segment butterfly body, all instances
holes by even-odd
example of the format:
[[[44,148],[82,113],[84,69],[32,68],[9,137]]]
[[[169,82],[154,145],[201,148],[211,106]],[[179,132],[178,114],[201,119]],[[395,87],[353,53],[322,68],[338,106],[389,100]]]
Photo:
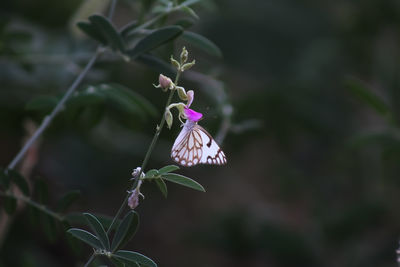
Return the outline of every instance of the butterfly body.
[[[194,121],[186,120],[180,133],[175,141],[171,152],[171,156],[174,161],[183,166],[189,167],[198,164],[209,164],[222,165],[226,163],[226,158],[224,153],[208,132]]]

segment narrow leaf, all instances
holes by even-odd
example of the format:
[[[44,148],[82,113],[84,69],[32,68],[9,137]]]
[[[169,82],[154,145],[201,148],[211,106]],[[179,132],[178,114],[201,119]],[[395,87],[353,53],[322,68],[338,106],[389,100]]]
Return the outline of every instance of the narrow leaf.
[[[167,198],[168,192],[167,187],[163,179],[161,178],[157,179],[155,181],[158,187],[162,193],[165,198]]]
[[[123,36],[123,37],[127,35],[128,34],[140,25],[138,23],[135,19],[135,21],[132,21],[121,28],[120,31],[121,36]]]
[[[103,16],[99,15],[93,15],[89,17],[89,21],[95,26],[97,31],[101,32],[102,34],[106,39],[108,44],[112,49],[117,50],[124,52],[125,48],[122,37],[120,35],[112,24],[109,19]]]
[[[145,119],[147,114],[154,116],[157,112],[155,107],[148,101],[143,97],[139,95],[125,87],[119,85],[113,84],[103,84],[99,86],[99,87],[106,96],[109,103],[114,107],[122,111],[130,113],[130,114],[139,115],[141,119]]]
[[[157,265],[154,261],[147,257],[139,253],[130,251],[122,250],[116,251],[118,252],[113,253],[112,257],[119,259],[125,260],[131,262],[137,263],[151,267],[157,267]]]
[[[72,191],[68,192],[61,197],[58,201],[57,205],[55,209],[56,212],[63,212],[75,201],[79,198],[81,194],[80,191],[76,190],[74,191]]]
[[[90,233],[84,230],[76,228],[73,228],[66,231],[78,239],[88,244],[94,248],[97,249],[104,249],[101,244],[100,240],[97,237]]]
[[[176,25],[180,26],[185,29],[189,28],[194,25],[195,21],[191,18],[183,18],[179,20],[174,23]]]
[[[222,57],[222,53],[218,46],[216,45],[211,41],[205,37],[196,33],[188,31],[185,31],[182,35],[182,39],[190,43],[208,53],[211,55],[218,57]]]
[[[137,61],[146,65],[152,69],[169,77],[173,77],[176,75],[176,71],[170,64],[159,58],[149,54],[143,54],[138,57],[137,57],[136,61]]]
[[[107,40],[99,30],[92,24],[88,22],[78,22],[77,25],[84,33],[93,39],[99,42],[104,45],[107,45]]]
[[[157,171],[161,174],[163,174],[178,170],[180,169],[180,167],[176,165],[167,165],[169,166],[165,166],[158,170],[160,171]]]
[[[184,6],[189,6],[197,3],[201,0],[187,0],[183,2],[179,5]]]
[[[187,13],[193,17],[197,19],[199,19],[199,17],[192,8],[191,8],[187,6],[183,6],[182,5],[181,10]]]
[[[138,42],[136,46],[132,49],[126,52],[132,59],[136,59],[140,55],[150,51],[167,42],[175,38],[180,35],[183,31],[182,27],[178,26],[168,26],[156,30]]]
[[[105,231],[103,226],[95,216],[89,213],[84,213],[84,215],[88,223],[92,230],[96,235],[100,241],[103,247],[108,251],[110,250],[110,246],[108,237],[106,231]]]
[[[163,174],[162,177],[163,178],[166,180],[194,189],[200,191],[205,192],[205,190],[202,185],[201,185],[192,179],[179,174],[171,173],[167,173],[169,174]]]
[[[36,97],[31,100],[26,104],[25,109],[29,110],[33,110],[38,111],[36,110],[44,111],[48,111],[52,109],[57,105],[58,101],[57,97],[51,96],[40,96]]]
[[[129,211],[125,216],[117,229],[116,233],[112,241],[111,250],[114,251],[116,250],[128,242],[133,236],[136,233],[139,222],[139,218],[137,213],[133,211]]]
[[[363,102],[372,108],[381,115],[387,117],[392,117],[392,115],[391,111],[389,107],[379,96],[374,93],[363,84],[361,82],[354,79],[352,79],[347,81],[347,87],[350,91],[351,93],[357,97]]]
[[[159,170],[154,169],[150,169],[152,170],[147,171],[145,175],[145,178],[153,178],[159,174],[158,171]]]
[[[10,176],[11,180],[20,190],[25,196],[29,196],[30,192],[28,184],[24,177],[19,173],[14,170],[8,170],[8,175]]]

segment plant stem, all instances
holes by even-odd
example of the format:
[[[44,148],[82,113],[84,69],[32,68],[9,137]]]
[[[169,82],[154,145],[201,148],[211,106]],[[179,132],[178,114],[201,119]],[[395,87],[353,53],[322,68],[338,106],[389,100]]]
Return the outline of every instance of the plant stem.
[[[158,127],[150,145],[147,151],[144,159],[142,163],[140,171],[137,177],[138,177],[133,184],[130,190],[134,190],[136,188],[139,178],[143,172],[143,171],[146,167],[149,159],[157,141],[160,134],[165,123],[165,117],[163,112],[161,121]],[[115,222],[119,218],[126,206],[128,201],[129,195],[127,195],[112,221],[109,228],[108,227],[107,234],[108,234],[114,226]],[[164,113],[166,109],[171,103],[175,90],[172,90],[169,95],[168,99],[165,106]],[[179,80],[181,73],[180,69],[178,71],[175,80],[175,85],[178,85]]]
[[[65,103],[69,98],[94,64],[96,60],[101,52],[98,48],[95,53],[81,72],[69,88],[63,97],[50,114],[45,117],[39,127],[36,131],[25,144],[11,162],[6,169],[14,169],[15,167],[21,160],[27,151],[43,132],[50,124],[55,117],[63,108]]]
[[[30,198],[22,195],[18,196],[11,193],[8,193],[0,192],[0,196],[9,197],[13,198],[17,200],[23,201],[29,205],[34,207],[38,209],[59,221],[63,221],[64,219],[65,218],[61,215],[48,209],[45,205],[40,204],[34,201]]]

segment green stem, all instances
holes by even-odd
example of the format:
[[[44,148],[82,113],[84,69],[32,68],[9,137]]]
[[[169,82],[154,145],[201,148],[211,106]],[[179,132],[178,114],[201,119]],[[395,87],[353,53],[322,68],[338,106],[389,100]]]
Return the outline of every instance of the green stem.
[[[32,206],[38,209],[44,213],[45,213],[61,222],[64,221],[64,217],[61,215],[48,209],[45,205],[37,203],[30,198],[22,195],[18,196],[8,192],[9,193],[0,192],[0,196],[6,197],[10,197],[24,202],[31,206]]]
[[[165,123],[165,118],[164,113],[163,113],[161,121],[158,127],[157,128],[156,132],[147,151],[144,159],[141,166],[141,169],[137,177],[140,177],[147,165],[149,159],[154,149],[156,143],[160,134]],[[107,235],[110,232],[117,220],[121,215],[126,206],[128,201],[129,195],[127,195],[124,200],[122,204],[114,217],[111,224],[107,231]],[[164,110],[165,111],[166,109],[171,103],[175,90],[171,90],[166,104]],[[181,71],[179,70],[178,69],[177,74],[175,80],[175,85],[178,85],[179,79],[180,79]],[[132,186],[130,190],[134,190],[136,187],[139,180],[140,179],[135,179],[135,181]]]

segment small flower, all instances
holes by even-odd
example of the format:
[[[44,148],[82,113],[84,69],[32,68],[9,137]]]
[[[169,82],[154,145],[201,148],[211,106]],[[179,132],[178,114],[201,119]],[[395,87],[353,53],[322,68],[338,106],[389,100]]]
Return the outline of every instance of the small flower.
[[[159,85],[153,85],[157,88],[160,88],[164,90],[162,91],[167,91],[169,89],[174,89],[175,86],[171,79],[169,77],[165,76],[162,74],[160,74],[159,77]]]
[[[203,116],[203,114],[195,111],[186,107],[184,109],[184,114],[185,116],[188,120],[196,122],[200,120]]]
[[[128,205],[131,209],[135,209],[139,204],[139,197],[140,195],[144,196],[140,193],[140,187],[142,183],[142,180],[139,180],[137,186],[134,190],[130,191],[127,192],[131,194],[130,195],[128,199]]]
[[[131,194],[128,199],[128,205],[131,209],[135,209],[139,204],[139,190],[135,189],[129,193],[131,193]]]
[[[138,167],[133,170],[131,176],[132,174],[132,178],[130,179],[136,179],[138,176],[141,170],[141,167]],[[142,172],[140,176],[141,176],[142,179],[144,177],[144,173]]]

